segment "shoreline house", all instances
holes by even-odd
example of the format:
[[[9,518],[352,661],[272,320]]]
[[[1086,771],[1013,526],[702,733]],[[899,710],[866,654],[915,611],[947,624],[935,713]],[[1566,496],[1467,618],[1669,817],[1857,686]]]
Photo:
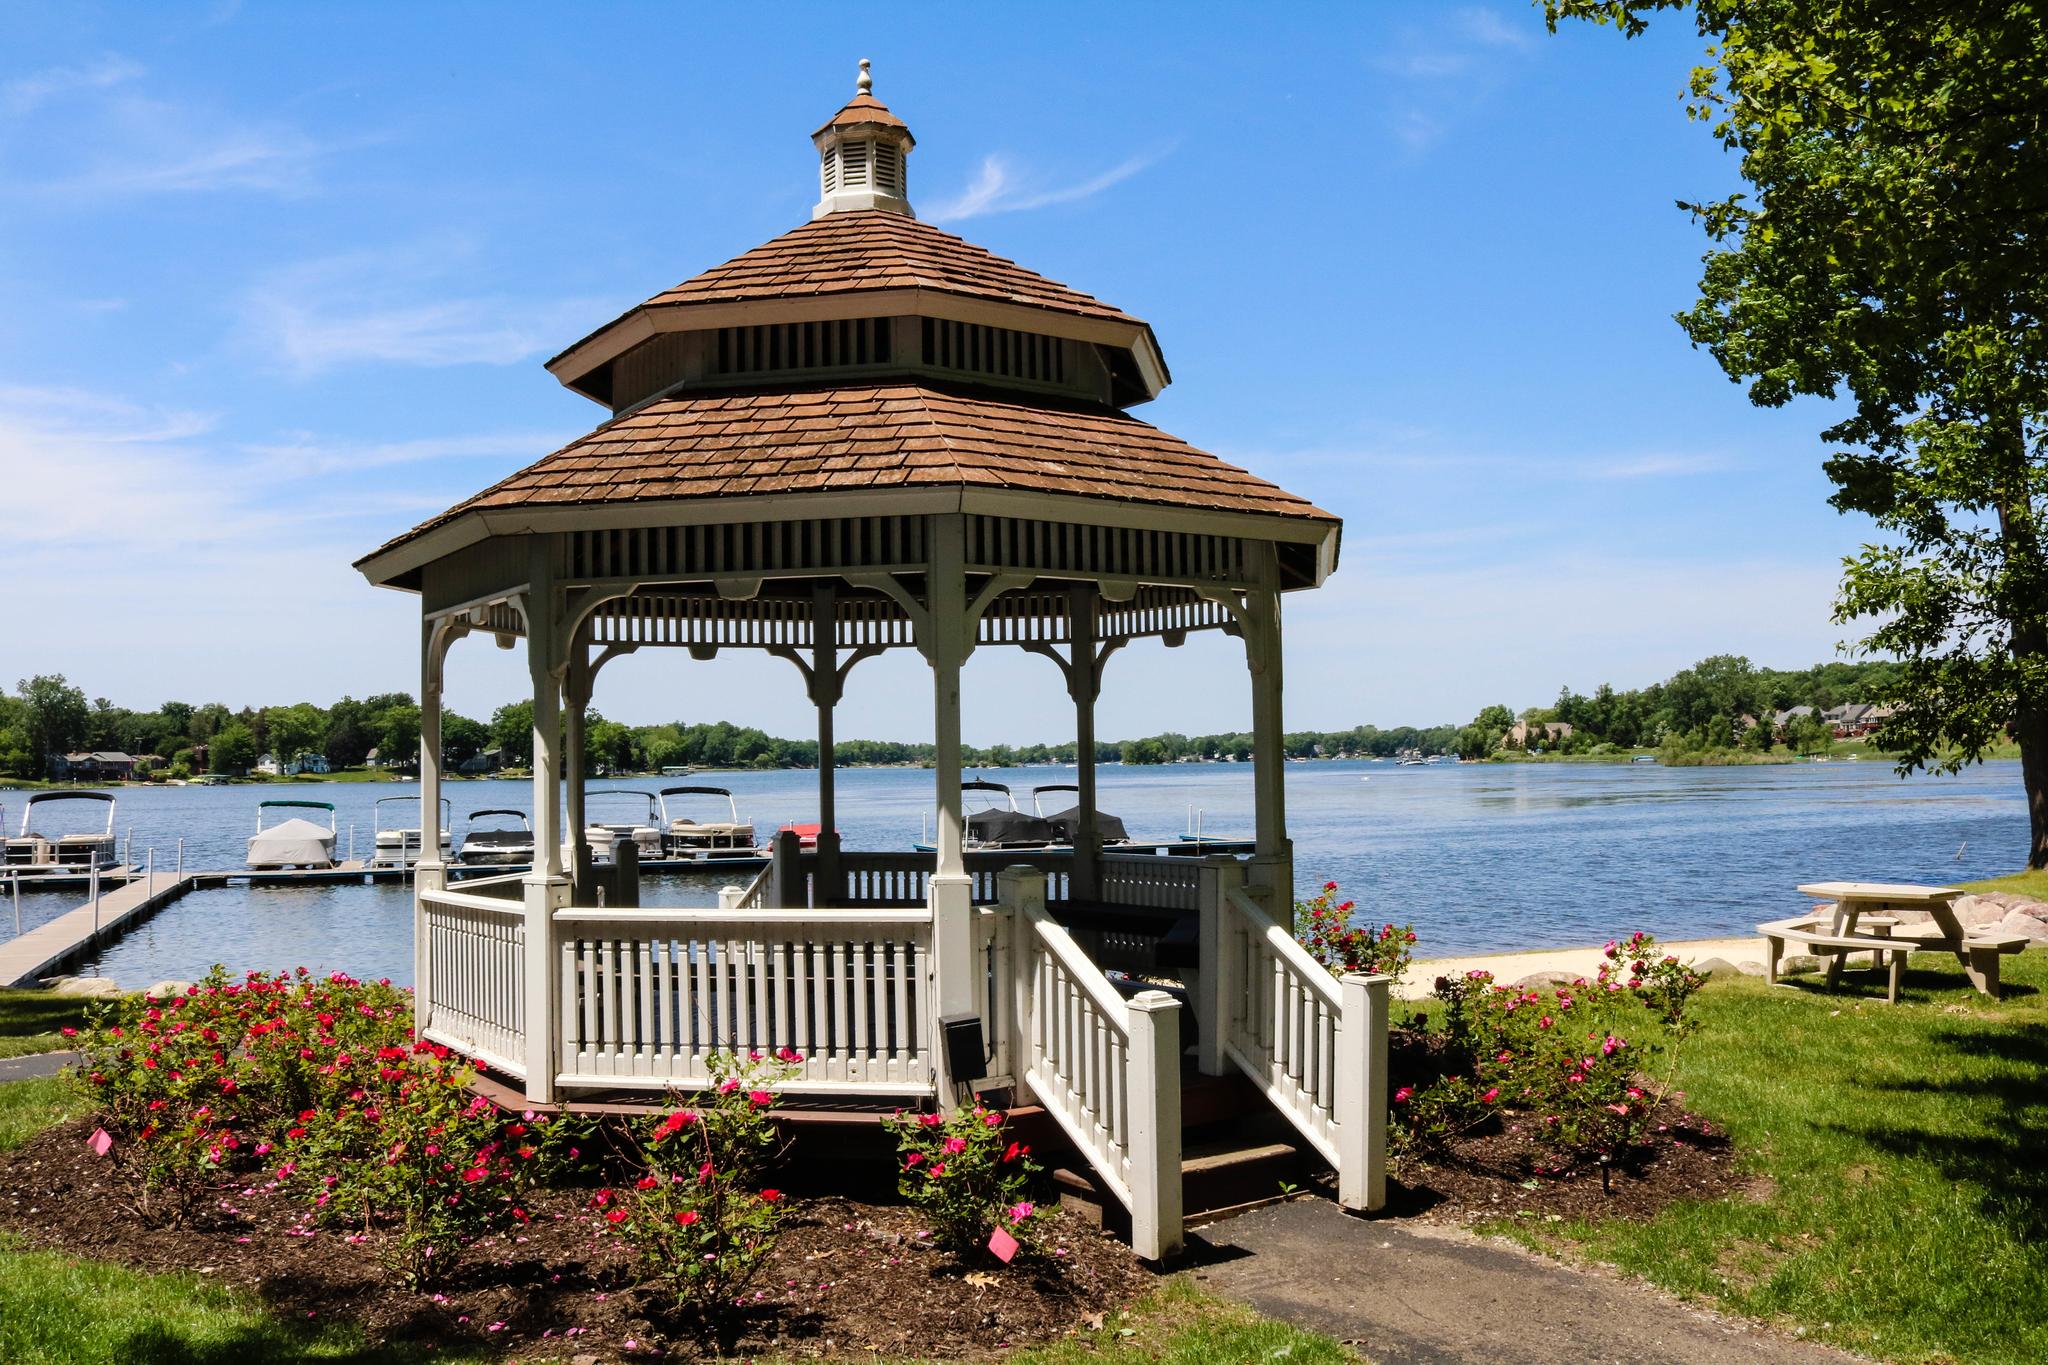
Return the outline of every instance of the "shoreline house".
[[[1320,587],[1335,569],[1342,523],[1302,498],[1130,415],[1170,382],[1157,338],[1146,322],[916,219],[906,183],[911,130],[873,95],[865,61],[854,96],[811,136],[820,196],[809,222],[627,310],[548,362],[556,378],[606,411],[595,430],[386,543],[356,564],[371,583],[415,594],[421,615],[421,812],[440,818],[442,686],[453,643],[474,634],[524,652],[532,688],[532,869],[450,884],[429,831],[415,877],[415,1012],[424,1036],[462,1050],[529,1103],[658,1105],[667,1092],[707,1087],[718,1052],[791,1049],[802,1058],[784,1089],[815,1123],[863,1121],[909,1106],[951,1110],[982,1094],[1055,1125],[1150,1259],[1182,1246],[1184,1185],[1210,1168],[1181,1158],[1184,1114],[1266,1114],[1334,1169],[1341,1204],[1374,1209],[1385,1201],[1387,978],[1330,975],[1288,933],[1296,886],[1285,817],[1281,599]],[[585,832],[585,723],[600,670],[621,654],[663,652],[686,672],[740,650],[773,655],[799,670],[817,726],[815,845],[784,829],[764,870],[708,909],[628,874],[633,844],[593,851]],[[1182,665],[1186,687],[1249,692],[1255,851],[1245,857],[1105,849],[1096,794],[1095,704],[1111,657],[1127,649],[1174,649],[1197,633],[1238,643]],[[961,724],[962,667],[979,650],[1049,669],[1074,706],[1078,797],[1071,849],[970,850],[965,837]],[[932,682],[934,849],[842,849],[835,814],[834,717],[849,670],[892,649],[921,658]]]
[[[1525,720],[1518,720],[1506,731],[1501,742],[1501,747],[1526,749],[1532,742],[1539,745],[1567,740],[1574,734],[1574,727],[1569,723],[1557,721],[1547,722],[1532,722]]]
[[[287,761],[281,761],[275,753],[267,752],[259,757],[253,771],[261,775],[274,776],[295,776],[303,774],[329,774],[331,767],[324,754],[311,751],[304,751]]]
[[[51,775],[59,780],[81,782],[129,781],[134,778],[138,760],[122,751],[93,751],[52,755],[50,765]]]

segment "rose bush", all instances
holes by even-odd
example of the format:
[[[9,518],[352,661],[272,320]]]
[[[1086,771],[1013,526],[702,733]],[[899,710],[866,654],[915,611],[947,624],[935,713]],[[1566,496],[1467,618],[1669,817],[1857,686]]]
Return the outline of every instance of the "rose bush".
[[[1032,1198],[1042,1169],[1030,1159],[1030,1148],[1009,1136],[1004,1114],[978,1103],[947,1116],[900,1112],[882,1122],[898,1139],[900,1193],[932,1220],[935,1242],[963,1254],[986,1247],[996,1229],[1005,1231],[1030,1250],[1051,1212]]]
[[[1641,932],[1606,945],[1596,977],[1551,989],[1502,986],[1483,970],[1436,980],[1434,994],[1443,1007],[1431,1038],[1438,1077],[1396,1089],[1392,1098],[1398,1127],[1411,1145],[1433,1148],[1511,1113],[1537,1124],[1543,1141],[1572,1163],[1595,1160],[1605,1173],[1635,1149],[1669,1085],[1650,1074],[1660,1061],[1668,1065],[1674,1048],[1691,1028],[1686,1007],[1704,979],[1674,957],[1658,953],[1654,938]]]
[[[780,1232],[784,1203],[780,1191],[760,1186],[761,1178],[780,1151],[773,1115],[777,1087],[794,1073],[802,1055],[785,1049],[774,1056],[715,1054],[709,1061],[714,1088],[640,1124],[637,1175],[628,1186],[600,1189],[591,1202],[611,1227],[635,1249],[649,1278],[659,1282],[683,1310],[709,1315],[744,1302],[743,1292],[769,1255]]]
[[[332,1052],[409,1038],[410,1001],[387,982],[365,983],[340,975],[250,973],[235,979],[218,967],[181,995],[121,997],[95,1008],[84,1030],[66,1030],[84,1056],[79,1071],[100,1123],[116,1140],[111,1156],[135,1176],[137,1209],[152,1223],[178,1222],[229,1173],[261,1163],[289,1115],[311,1103],[317,1069]]]
[[[1384,974],[1398,982],[1409,966],[1416,937],[1411,926],[1386,923],[1378,927],[1351,923],[1355,901],[1339,901],[1339,883],[1331,881],[1313,899],[1295,904],[1296,936],[1312,957],[1338,977],[1349,973]]]

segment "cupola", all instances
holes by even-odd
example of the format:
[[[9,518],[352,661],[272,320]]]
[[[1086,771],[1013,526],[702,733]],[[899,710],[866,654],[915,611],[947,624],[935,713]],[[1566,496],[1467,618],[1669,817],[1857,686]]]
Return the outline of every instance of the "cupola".
[[[812,213],[814,219],[839,211],[882,210],[915,217],[907,197],[907,156],[916,143],[905,123],[873,96],[869,60],[860,60],[856,96],[812,135],[820,156],[820,199]]]

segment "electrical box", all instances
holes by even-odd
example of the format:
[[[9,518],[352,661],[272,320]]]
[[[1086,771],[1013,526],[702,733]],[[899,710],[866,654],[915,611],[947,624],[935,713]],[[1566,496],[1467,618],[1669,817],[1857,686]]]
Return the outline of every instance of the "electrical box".
[[[941,1017],[938,1021],[951,1079],[956,1082],[979,1080],[987,1076],[987,1055],[983,1039],[981,1020],[978,1014],[969,1012]]]

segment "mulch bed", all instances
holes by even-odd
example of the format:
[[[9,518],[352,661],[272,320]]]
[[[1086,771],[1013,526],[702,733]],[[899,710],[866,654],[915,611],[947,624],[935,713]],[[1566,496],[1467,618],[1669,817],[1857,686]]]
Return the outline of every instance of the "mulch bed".
[[[1607,1171],[1605,1183],[1599,1165],[1573,1165],[1543,1142],[1535,1119],[1514,1115],[1490,1130],[1455,1138],[1443,1150],[1400,1158],[1390,1185],[1390,1213],[1434,1221],[1469,1222],[1502,1217],[1552,1219],[1647,1218],[1675,1202],[1753,1193],[1756,1178],[1738,1170],[1727,1136],[1669,1101],[1656,1116],[1647,1144]]]
[[[454,1281],[433,1293],[405,1293],[377,1260],[374,1245],[353,1243],[339,1231],[302,1226],[303,1205],[261,1185],[224,1187],[215,1206],[177,1228],[148,1228],[132,1209],[129,1185],[117,1164],[89,1150],[90,1121],[59,1125],[0,1159],[0,1222],[32,1245],[156,1271],[185,1271],[253,1292],[284,1316],[312,1321],[351,1320],[373,1340],[494,1346],[511,1355],[536,1348],[603,1359],[686,1358],[770,1352],[799,1356],[845,1352],[969,1356],[1061,1337],[1140,1293],[1151,1279],[1125,1246],[1065,1214],[1050,1241],[1056,1254],[1035,1263],[968,1265],[930,1247],[914,1209],[835,1196],[791,1200],[787,1228],[756,1288],[764,1297],[727,1326],[723,1343],[665,1315],[659,1292],[635,1286],[629,1251],[586,1206],[587,1191],[565,1190],[525,1202],[535,1217],[520,1235],[494,1238],[476,1248]]]

